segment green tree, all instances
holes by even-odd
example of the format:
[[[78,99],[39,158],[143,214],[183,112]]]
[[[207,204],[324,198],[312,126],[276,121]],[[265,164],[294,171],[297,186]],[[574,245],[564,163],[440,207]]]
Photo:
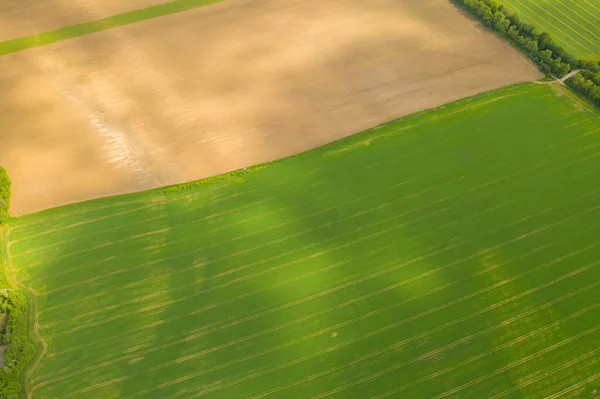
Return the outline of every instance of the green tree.
[[[11,190],[11,183],[7,173],[4,168],[0,167],[0,223],[4,222],[8,219],[9,215],[10,204]]]

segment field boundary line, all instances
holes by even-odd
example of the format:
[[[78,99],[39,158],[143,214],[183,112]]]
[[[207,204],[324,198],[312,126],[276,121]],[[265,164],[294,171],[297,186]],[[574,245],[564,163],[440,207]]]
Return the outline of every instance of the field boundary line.
[[[336,155],[355,148],[356,147],[363,146],[375,140],[384,139],[390,136],[396,135],[402,132],[431,122],[458,114],[466,111],[485,106],[504,99],[526,94],[523,92],[517,92],[491,98],[487,100],[478,102],[476,101],[464,101],[468,103],[472,102],[472,104],[461,107],[455,110],[444,110],[445,107],[449,105],[456,105],[463,100],[472,100],[472,98],[464,99],[442,105],[438,107],[418,112],[419,113],[408,115],[411,117],[419,116],[426,111],[441,111],[443,110],[447,112],[435,116],[426,120],[418,121],[408,125],[400,126],[399,128],[389,132],[377,134],[367,137],[363,140],[341,148],[328,151],[325,155]],[[466,135],[474,134],[472,133],[467,133]],[[416,150],[417,153],[422,151]],[[520,86],[516,88],[522,88]]]
[[[134,241],[141,238],[172,231],[179,228],[192,225],[203,222],[214,217],[222,216],[231,212],[222,212],[213,214],[191,221],[169,225],[146,232],[138,234],[121,239],[104,242],[93,247],[71,252],[46,260],[46,262],[54,262],[69,257],[73,255],[84,254],[90,251],[105,248],[110,246],[124,243]],[[203,233],[214,232],[230,227],[236,226],[257,218],[263,215],[270,215],[287,210],[287,207],[274,210],[257,215],[231,223],[222,226]],[[89,265],[71,269],[61,273],[53,274],[50,278],[91,267],[88,263]],[[141,223],[164,218],[166,217],[159,214],[159,216],[144,220]],[[188,241],[191,239],[183,239],[179,240],[170,241],[169,244],[176,244]],[[263,205],[267,200],[249,204],[248,206]],[[35,262],[32,267],[40,266],[43,262]],[[143,249],[155,249],[155,243],[153,245]],[[96,266],[104,262],[100,261],[92,264]],[[30,281],[43,281],[43,279],[33,279]],[[291,220],[291,223],[302,219],[301,218]],[[61,246],[65,242],[61,242],[56,244]],[[68,241],[78,241],[76,238]],[[238,210],[243,209],[240,207],[235,209]],[[111,230],[119,230],[119,227]]]
[[[222,216],[248,207],[260,205],[280,198],[283,196],[272,196],[227,211],[211,213],[195,220],[164,227],[153,231],[164,230],[172,230],[179,227],[191,225],[207,220]],[[104,242],[94,247],[79,251],[75,251],[45,260],[46,263],[59,260],[70,256],[74,254],[86,253],[90,250],[102,248],[118,243],[132,241],[132,236],[124,239]],[[307,217],[311,217],[339,206],[339,204],[325,209],[321,209],[308,215],[294,219],[287,222],[292,222],[300,220]],[[344,205],[348,205],[357,202],[362,199],[370,198],[375,196],[375,194],[366,194],[346,202]],[[295,193],[305,191],[306,188],[313,188],[325,184],[322,182],[318,182],[299,190],[293,190],[286,195],[292,195]],[[67,242],[76,241],[81,240],[81,235],[80,237],[45,246],[45,249],[53,247],[58,245],[62,245]],[[411,183],[419,179],[435,175],[431,173],[407,180],[401,183]],[[134,223],[138,224],[162,218],[165,216],[158,215],[154,217]],[[188,241],[194,238],[187,238],[185,239],[177,240],[163,245],[169,245]],[[192,210],[198,209],[204,206],[203,205],[188,209],[184,211],[173,213],[176,214],[183,214]],[[250,217],[243,220],[226,225],[221,228],[236,225],[251,219]],[[104,230],[98,233],[104,233],[117,230],[121,228],[113,228]],[[35,262],[30,268],[41,265],[41,262]],[[282,208],[271,213],[285,210],[289,208]],[[317,198],[328,198],[327,194]],[[80,270],[86,267],[84,267],[70,270]],[[95,235],[95,233],[84,236]],[[266,228],[260,231],[267,231]],[[408,195],[405,199],[410,198]],[[397,201],[388,201],[390,202],[398,202]]]
[[[132,236],[121,240],[108,241],[94,247],[79,251],[72,252],[49,259],[45,259],[45,263],[54,261],[68,257],[74,254],[86,253],[90,250],[102,248],[118,243],[132,241]],[[302,216],[295,219],[280,223],[279,225],[274,226],[270,226],[261,230],[252,232],[251,234],[255,234],[266,231],[278,227],[284,226],[291,223],[311,217],[315,216],[321,213],[330,211],[341,206],[338,204],[313,212],[312,214]],[[192,225],[201,221],[215,217],[221,216],[231,212],[220,212],[219,214],[215,213],[193,221],[182,223],[155,230],[155,231],[168,229],[169,230],[183,226]],[[370,198],[375,196],[375,194],[367,194],[355,198],[342,204],[345,206],[352,204],[364,199]],[[213,229],[211,232],[222,230],[223,228],[237,225],[254,218],[252,217]],[[162,247],[180,243],[192,240],[193,238],[186,238],[178,240],[172,241],[166,244],[160,244]],[[273,196],[253,203],[248,205],[249,206],[259,205],[280,197]],[[413,182],[426,177],[429,177],[436,174],[427,174],[401,182],[404,184]],[[403,197],[400,199],[407,199],[424,193],[427,191],[421,191],[421,192]],[[72,269],[62,274],[66,274],[70,271],[81,270],[92,266],[88,266]],[[290,208],[282,208],[277,210],[269,212],[268,214],[275,213],[281,211],[287,210]],[[399,201],[398,199],[387,202],[391,204]],[[114,231],[118,229],[110,229],[102,232]],[[231,240],[240,238],[242,236],[237,236],[230,239]],[[325,196],[317,198],[329,198],[326,194]],[[33,265],[38,265],[42,262],[37,262]],[[241,207],[235,209],[236,211],[243,208]],[[312,186],[322,185],[319,183]],[[153,218],[146,221],[157,219]],[[437,188],[437,186],[430,189],[433,189]],[[247,237],[250,233],[246,233]],[[93,265],[99,264],[98,262]]]
[[[207,184],[198,188],[197,190],[186,190],[178,192],[166,192],[162,191],[165,187],[147,190],[138,191],[131,193],[118,195],[110,197],[104,197],[94,200],[90,200],[48,209],[39,212],[50,212],[50,214],[45,216],[37,216],[40,220],[20,222],[14,229],[18,229],[27,228],[56,220],[56,215],[51,215],[52,211],[65,208],[74,207],[78,204],[83,204],[88,202],[104,200],[109,201],[114,199],[115,203],[108,203],[89,209],[75,209],[61,212],[63,215],[72,216],[84,214],[117,207],[127,207],[130,205],[152,201],[150,208],[156,207],[176,201],[189,199],[194,197],[206,195],[217,195],[220,190],[230,187],[236,182],[223,179],[214,183],[223,183],[227,182],[231,184]],[[259,192],[262,189],[258,188],[239,193],[233,194],[223,198],[219,198],[214,202],[220,202],[239,197],[244,194]],[[313,174],[323,169],[321,168],[315,168],[306,173],[300,174],[302,178]],[[144,193],[150,198],[138,199],[132,198]],[[31,215],[36,215],[36,212],[31,214],[23,215],[24,219]],[[190,182],[191,183],[207,179],[204,179]],[[129,201],[127,197],[132,197]],[[232,172],[223,174],[228,175]]]
[[[523,171],[510,174],[491,182],[491,183],[478,186],[470,188],[468,191],[472,191],[487,186],[487,185],[506,180],[510,178],[518,175],[522,175]],[[527,169],[526,171],[531,171],[539,168],[545,166],[549,165],[553,163],[553,160],[542,164],[535,165]],[[80,270],[86,268],[85,266],[74,269],[70,269],[62,274],[67,274],[71,271]],[[163,244],[163,246],[187,241],[185,239],[176,241],[168,244]],[[586,136],[584,135],[566,141],[568,142]],[[436,174],[428,174],[418,177],[423,178]],[[582,151],[577,151],[568,153],[567,156],[573,155],[573,153],[577,153]],[[564,168],[566,166],[562,166],[553,170],[559,170]],[[525,181],[534,178],[530,176],[525,178]],[[418,179],[410,179],[405,182],[411,182]],[[543,152],[546,150],[545,148],[537,152]],[[589,157],[581,159],[586,161]],[[98,261],[94,265],[100,264]],[[85,253],[85,251],[81,251],[79,252]],[[65,255],[66,257],[72,253]],[[566,165],[567,167],[572,165]],[[35,281],[36,279],[30,280]],[[578,163],[578,161],[574,163]]]
[[[120,216],[141,210],[151,209],[159,206],[169,201],[165,201],[164,203],[156,204],[156,203],[145,206],[132,209],[127,209],[123,211],[103,216],[74,223],[69,225],[58,227],[54,229],[48,229],[41,233],[33,234],[20,239],[14,240],[14,244],[27,241],[31,239],[40,237],[57,232],[68,230],[74,227],[78,227],[84,225],[98,221],[109,219],[116,216]],[[212,214],[204,216],[206,218],[221,216],[221,214],[225,214],[234,211],[232,210],[218,214]],[[263,199],[244,206],[249,206],[259,204],[268,200],[269,199]],[[141,223],[156,219],[156,217],[148,218],[137,223]],[[117,229],[108,229],[101,232],[109,232]],[[199,206],[191,209],[197,209],[202,207],[200,204]],[[185,211],[181,211],[180,213],[185,213]],[[270,197],[271,199],[276,197]]]
[[[499,182],[504,181],[510,178],[518,175],[522,175],[523,171],[519,172],[516,172],[509,174],[497,179],[468,189],[464,192],[470,192],[475,191],[488,186]],[[569,164],[556,168],[549,170],[552,171],[560,170],[562,169],[598,156],[598,152],[593,154],[579,159]],[[549,161],[541,164],[536,165],[528,169],[528,171],[537,169],[541,167],[546,166],[553,163],[553,161]],[[153,249],[159,247],[164,247],[174,243],[170,243],[168,244],[161,244],[149,247],[144,250]],[[568,156],[581,152],[582,151],[574,151],[567,153],[567,157]],[[200,251],[193,251],[180,256],[186,256]],[[103,260],[103,261],[94,263],[93,265],[96,266],[108,260]],[[410,196],[405,197],[407,198],[411,198],[423,192],[421,192]],[[177,243],[184,242],[188,239],[183,239],[176,242]],[[534,177],[525,177],[525,181],[526,181]],[[87,267],[82,267],[75,269],[78,270],[84,269]],[[173,257],[161,259],[163,260],[167,260]],[[363,198],[370,197],[368,195]],[[352,204],[352,201],[348,202]],[[45,295],[44,293],[39,295]],[[191,267],[196,268],[197,266]],[[114,271],[116,272],[120,270]],[[456,197],[457,195],[453,196]]]
[[[215,212],[201,216],[201,218],[189,222],[185,222],[174,226],[175,227],[182,225],[192,224],[201,220],[207,220],[215,218],[252,206],[260,205],[271,200],[279,199],[281,196],[272,196],[237,207],[225,212]],[[89,234],[77,236],[77,237],[32,249],[23,252],[17,255],[18,256],[31,253],[35,253],[41,251],[71,242],[81,240],[81,238],[89,237],[122,229],[120,225],[119,227],[106,229]],[[200,209],[206,206],[206,203],[202,203],[197,206],[180,211],[170,213],[170,215],[182,215],[194,210]],[[157,215],[150,218],[145,219],[129,224],[128,227],[134,225],[141,224],[158,219],[167,218],[163,215]],[[288,193],[289,195],[322,185],[324,182],[317,182],[306,186],[300,190],[294,190]],[[239,196],[237,195],[211,201],[211,206],[228,200]],[[137,208],[127,212],[131,212],[142,209],[151,209],[171,201],[166,201],[159,204],[154,204],[146,208]],[[70,225],[61,227],[59,231],[67,230],[76,226]],[[112,214],[101,217],[102,221],[108,219],[118,214]],[[94,219],[80,222],[84,224],[99,220],[99,219]],[[26,241],[32,237],[26,237],[18,240],[19,242]],[[249,192],[261,191],[257,189],[248,191]],[[189,193],[186,197],[193,197]],[[82,224],[77,224],[78,227]]]

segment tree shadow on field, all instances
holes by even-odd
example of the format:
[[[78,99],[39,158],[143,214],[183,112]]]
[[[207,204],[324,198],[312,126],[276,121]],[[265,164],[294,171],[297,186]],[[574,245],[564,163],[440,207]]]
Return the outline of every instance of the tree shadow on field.
[[[122,382],[124,396],[139,392],[142,386],[151,387],[166,384],[160,395],[171,397],[177,393],[210,390],[256,371],[267,369],[281,363],[280,355],[276,352],[255,357],[247,363],[236,360],[268,349],[281,339],[277,332],[270,334],[260,332],[276,328],[283,322],[292,322],[297,316],[293,307],[273,311],[276,307],[317,293],[331,281],[349,278],[342,268],[322,273],[324,281],[317,287],[304,286],[307,276],[321,274],[319,269],[330,267],[349,256],[332,250],[334,244],[327,244],[339,231],[321,227],[346,217],[351,210],[336,211],[337,196],[351,198],[357,193],[349,178],[339,179],[337,185],[328,184],[327,191],[329,198],[316,201],[319,190],[315,184],[332,178],[330,172],[322,172],[323,167],[309,162],[299,165],[286,161],[276,168],[269,168],[247,176],[242,183],[233,183],[228,193],[246,191],[244,201],[225,209],[209,203],[201,214],[231,211],[228,216],[199,222],[193,231],[167,233],[168,241],[181,239],[181,234],[186,234],[191,242],[190,247],[199,250],[196,254],[174,261],[167,266],[173,271],[194,267],[188,271],[172,275],[168,284],[170,292],[166,300],[178,301],[160,309],[161,318],[178,318],[153,329],[156,345],[174,344],[148,356],[138,364],[143,375]],[[301,309],[300,313],[318,309],[321,304],[317,303]],[[251,383],[243,385],[244,396],[255,387]],[[329,250],[330,254],[307,258],[319,252]],[[190,211],[190,220],[199,216]],[[259,334],[254,340],[248,336]],[[342,251],[352,251],[350,246]],[[198,234],[196,241],[191,234]],[[313,186],[313,190],[301,190]]]
[[[247,201],[265,199],[264,204],[248,207],[246,201],[226,219],[217,218],[212,222],[200,222],[203,231],[209,231],[228,220],[236,225],[196,242],[200,250],[198,257],[171,264],[172,269],[184,268],[195,262],[202,266],[169,279],[169,285],[179,298],[188,294],[191,298],[163,308],[162,317],[185,316],[176,322],[164,324],[154,330],[157,343],[172,342],[185,335],[189,340],[152,355],[151,364],[164,364],[161,368],[142,376],[149,386],[164,386],[164,396],[209,390],[231,397],[255,394],[307,377],[311,372],[343,362],[349,352],[337,352],[312,359],[303,370],[282,368],[282,372],[271,371],[298,357],[299,350],[310,351],[327,348],[336,332],[327,330],[351,317],[353,313],[329,311],[330,307],[388,286],[397,280],[386,276],[384,260],[407,260],[440,247],[441,243],[431,246],[411,239],[413,231],[399,222],[410,223],[411,217],[400,217],[419,203],[398,200],[412,193],[411,189],[378,193],[381,188],[404,182],[418,172],[417,166],[395,170],[395,164],[373,172],[351,171],[349,165],[366,165],[375,158],[377,143],[370,148],[341,157],[328,157],[325,149],[299,160],[282,162],[276,167],[265,169],[247,176],[234,190],[255,190]],[[352,306],[354,313],[377,310],[378,301],[366,301]],[[135,378],[122,382],[126,395],[140,390]],[[400,302],[406,295],[400,291],[393,291],[391,297]],[[239,384],[233,382],[255,373],[262,375]],[[296,345],[290,342],[313,333],[317,340],[300,340]],[[368,280],[369,285],[356,282],[361,278]],[[322,292],[333,287],[332,295]],[[197,285],[187,285],[192,280],[198,280]],[[227,245],[214,245],[223,239]],[[385,257],[375,256],[381,250]],[[371,275],[379,271],[381,278]]]
[[[414,212],[420,206],[454,194],[460,187],[443,184],[461,175],[448,173],[436,180],[423,176],[435,172],[443,163],[427,168],[428,157],[407,157],[402,152],[416,149],[400,146],[398,156],[382,167],[376,165],[389,161],[379,155],[387,143],[378,143],[335,157],[322,150],[300,160],[288,161],[247,176],[224,192],[232,195],[245,191],[244,201],[234,201],[227,207],[209,201],[205,208],[189,212],[189,221],[211,214],[233,210],[225,216],[216,216],[189,228],[168,230],[160,237],[171,243],[189,238],[185,244],[177,244],[183,255],[160,266],[141,270],[139,278],[143,280],[157,273],[169,272],[168,277],[149,289],[168,292],[160,299],[160,306],[146,311],[141,319],[107,333],[116,336],[124,330],[142,325],[145,317],[159,323],[144,333],[144,354],[117,365],[111,375],[104,375],[96,381],[79,380],[77,384],[90,386],[113,378],[128,377],[112,384],[107,396],[124,397],[143,392],[146,397],[158,396],[167,397],[223,387],[224,397],[247,396],[307,377],[313,370],[324,369],[345,359],[341,352],[322,356],[304,370],[266,372],[300,356],[298,348],[310,353],[327,347],[336,330],[317,334],[318,339],[291,345],[291,341],[343,322],[353,316],[349,311],[332,312],[311,318],[312,314],[414,276],[421,270],[432,270],[445,264],[442,257],[433,257],[401,271],[370,278],[374,273],[461,241],[476,242],[463,253],[473,253],[483,247],[476,224],[463,224],[462,231],[450,222],[465,217],[460,208],[446,212],[444,202]],[[350,91],[373,90],[373,97],[347,108],[317,89],[320,82],[309,77],[323,67],[332,72],[345,63],[351,63],[353,54],[364,60],[373,55],[368,50],[375,41],[391,52],[394,42],[377,37],[365,37],[360,44],[341,47],[302,70],[289,70],[305,82],[306,86],[282,85],[276,88],[275,100],[295,96],[306,99],[306,112],[319,112],[321,107],[345,111],[330,115],[318,115],[314,124],[298,122],[298,134],[315,134],[314,145],[336,138],[329,126],[343,123],[346,116],[361,113],[375,116],[390,97],[376,90],[398,77],[383,68],[374,71],[356,64],[363,80],[350,76],[337,76],[340,85],[350,85]],[[120,54],[116,51],[102,51],[102,57],[93,51],[95,46],[119,46],[119,35],[107,39],[92,35],[69,45],[75,65],[93,65],[102,72]],[[249,115],[261,129],[259,140],[277,154],[278,145],[293,139],[276,135],[281,127],[276,111]],[[351,305],[355,313],[375,310],[382,304],[375,299]],[[386,299],[399,302],[413,294],[409,290],[393,289]],[[226,388],[227,384],[249,375],[264,372],[264,376]],[[224,91],[222,102],[244,91],[243,87]],[[380,122],[380,116],[363,119],[364,127]],[[207,55],[218,51],[218,43],[206,44]],[[360,278],[369,278],[370,283],[342,286]],[[159,170],[154,182],[173,177]],[[408,196],[429,189],[433,191],[414,200]],[[354,132],[359,121],[345,127],[344,134]],[[173,255],[165,249],[157,252],[157,259]],[[143,54],[152,64],[161,54]],[[172,77],[164,76],[166,86],[177,86]],[[60,58],[62,44],[57,44],[52,55]],[[284,350],[258,354],[284,344]],[[423,185],[411,183],[414,177],[425,179]],[[128,354],[135,354],[135,343],[129,335],[132,345]],[[329,288],[337,288],[332,294],[319,295]],[[385,110],[391,119],[394,111],[391,106]],[[449,229],[437,230],[443,223],[449,223]],[[32,145],[43,147],[43,140]],[[308,321],[293,323],[303,317]],[[189,205],[179,203],[180,210]],[[399,312],[393,320],[401,320]]]

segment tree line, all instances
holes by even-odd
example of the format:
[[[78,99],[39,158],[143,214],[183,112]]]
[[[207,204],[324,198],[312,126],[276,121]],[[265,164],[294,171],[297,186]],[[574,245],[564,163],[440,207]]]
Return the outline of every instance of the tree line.
[[[21,377],[21,372],[36,350],[29,340],[27,326],[27,304],[26,297],[17,291],[5,288],[6,284],[0,273],[0,312],[7,315],[6,324],[0,331],[0,344],[6,345],[4,352],[4,366],[0,368],[0,399],[15,399],[20,397],[22,392]],[[10,180],[5,169],[0,166],[0,225],[6,222],[9,217],[11,186]]]
[[[555,42],[547,32],[538,33],[534,26],[524,23],[516,13],[512,13],[495,0],[451,0],[479,20],[487,27],[495,31],[507,39],[516,47],[529,56],[532,61],[545,73],[561,78],[573,70],[580,69],[580,73],[569,79],[564,83],[596,105],[600,106],[600,67],[598,62],[590,58],[582,57],[578,59],[571,55]]]
[[[597,106],[600,107],[600,61],[582,58],[580,60],[580,65],[581,71],[576,75],[568,79],[565,83],[574,90],[589,100]]]
[[[9,214],[10,203],[11,193],[11,183],[7,173],[4,168],[0,167],[0,225],[8,220]]]
[[[0,291],[0,312],[9,314],[6,325],[1,335],[1,342],[6,345],[5,354],[5,366],[0,369],[0,398],[7,399],[19,398],[22,391],[20,376],[22,370],[32,357],[35,351],[34,346],[29,342],[27,330],[27,307],[26,298],[21,294],[13,290],[2,288]]]

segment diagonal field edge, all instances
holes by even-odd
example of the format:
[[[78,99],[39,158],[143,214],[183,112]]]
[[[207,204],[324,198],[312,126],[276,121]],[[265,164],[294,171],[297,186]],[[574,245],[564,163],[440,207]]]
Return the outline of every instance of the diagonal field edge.
[[[90,34],[143,21],[177,13],[208,5],[218,3],[225,0],[177,0],[149,7],[119,14],[100,19],[60,28],[53,30],[11,40],[0,42],[0,56],[50,44],[76,37]]]
[[[429,122],[452,116],[472,110],[481,108],[503,99],[525,95],[520,90],[526,87],[535,87],[533,83],[520,83],[480,93],[479,94],[419,112],[361,132],[354,135],[337,140],[321,147],[268,163],[272,164],[290,161],[299,157],[308,152],[319,152],[326,155],[341,149],[346,149],[363,144],[370,139],[386,138],[418,126],[425,125]],[[36,226],[42,223],[53,222],[57,216],[49,215],[40,221],[35,220],[27,222],[22,222],[12,228],[14,232],[22,229]],[[103,209],[107,209],[125,205],[121,202],[114,204],[107,204],[90,209],[86,209],[79,211],[63,212],[64,215],[78,215]],[[165,196],[164,193],[157,196],[161,199],[160,203],[147,205],[142,209],[153,208],[171,200],[171,196]],[[163,189],[159,188],[135,193],[117,196],[112,198],[128,198],[144,193],[149,194]],[[103,217],[76,223],[76,225],[83,225],[93,221],[110,219],[120,214],[111,214]],[[187,194],[175,194],[175,198],[192,197],[199,196],[196,192]],[[437,113],[435,117],[425,121],[419,120],[424,114]],[[383,133],[379,130],[384,127],[393,127],[393,131]],[[49,211],[63,210],[72,206],[67,206],[50,209]],[[63,230],[73,227],[75,225],[68,225],[52,231]],[[134,212],[142,208],[129,209],[123,213]],[[146,202],[146,200],[135,200],[129,204]],[[499,92],[510,93],[496,98]],[[12,240],[13,244],[22,239]],[[489,99],[483,102],[477,102],[483,99]],[[90,202],[99,200],[91,200]]]

